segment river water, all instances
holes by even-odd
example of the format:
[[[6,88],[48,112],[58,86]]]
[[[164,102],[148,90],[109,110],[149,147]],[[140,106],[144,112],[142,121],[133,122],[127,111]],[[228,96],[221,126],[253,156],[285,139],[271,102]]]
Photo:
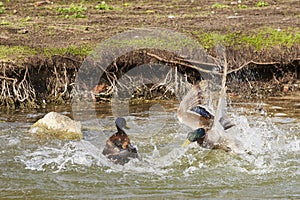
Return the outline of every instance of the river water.
[[[43,109],[23,111],[21,110],[1,112],[0,119],[0,199],[108,199],[195,199],[199,198],[214,199],[236,199],[285,198],[300,199],[300,98],[276,98],[252,102],[234,100],[228,106],[228,112],[230,119],[237,125],[228,132],[241,142],[252,154],[232,154],[217,150],[206,150],[193,143],[186,148],[181,147],[189,128],[179,123],[176,117],[177,102],[168,102],[156,104],[130,105],[129,115],[125,117],[131,127],[128,131],[132,143],[138,147],[140,158],[132,160],[123,166],[114,164],[101,155],[106,139],[115,132],[114,119],[109,104],[102,104],[97,107],[97,118],[87,118],[82,120],[84,139],[80,141],[41,140],[27,131],[31,125],[49,111],[55,111],[72,116],[71,106],[49,106]]]

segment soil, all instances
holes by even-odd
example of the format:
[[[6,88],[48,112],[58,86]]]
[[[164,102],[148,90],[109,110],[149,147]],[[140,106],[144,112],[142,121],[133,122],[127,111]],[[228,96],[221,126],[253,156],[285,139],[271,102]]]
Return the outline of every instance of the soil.
[[[223,34],[234,33],[255,33],[264,28],[271,28],[281,30],[287,30],[300,27],[300,0],[278,1],[266,0],[268,6],[256,7],[257,1],[218,1],[214,0],[206,1],[183,0],[147,1],[106,1],[107,5],[111,5],[113,10],[98,10],[94,7],[102,2],[95,0],[86,0],[82,5],[88,9],[84,12],[84,18],[68,17],[57,10],[61,8],[66,8],[70,7],[70,2],[62,0],[52,1],[24,0],[15,0],[13,1],[2,1],[5,10],[0,16],[0,44],[8,46],[24,46],[35,49],[58,49],[72,46],[79,47],[85,46],[92,49],[103,41],[118,33],[135,28],[157,27],[170,29],[187,34],[199,41],[199,33],[210,33],[214,32]],[[12,104],[17,107],[26,102],[34,104],[39,104],[44,101],[55,102],[64,102],[70,100],[71,85],[74,80],[74,76],[86,56],[72,55],[65,53],[49,57],[34,55],[28,55],[19,62],[19,57],[17,53],[1,62],[2,104],[10,107]],[[276,46],[266,49],[257,50],[249,46],[228,46],[226,51],[229,65],[233,71],[229,78],[229,91],[233,94],[241,95],[236,85],[237,81],[242,87],[252,87],[246,95],[250,96],[255,94],[259,88],[265,88],[263,95],[284,95],[288,92],[299,91],[300,65],[300,44],[294,44],[290,47]],[[7,84],[13,84],[15,79],[20,85],[19,89],[30,90],[27,95],[31,96],[25,102],[26,94],[19,92],[9,101],[5,100],[13,90],[13,86],[3,86]],[[83,1],[71,1],[77,6]],[[208,49],[209,53],[214,56],[214,49]],[[155,52],[158,56],[162,56],[161,52]],[[249,69],[253,76],[249,77]],[[221,9],[219,5],[227,6]],[[255,82],[260,79],[260,83]]]
[[[145,27],[159,27],[171,29],[176,31],[190,34],[194,31],[207,32],[215,31],[224,33],[240,31],[241,32],[254,32],[264,27],[269,27],[277,29],[286,29],[292,27],[300,27],[300,3],[298,0],[280,1],[266,1],[270,5],[266,7],[255,7],[256,1],[242,1],[243,5],[249,7],[245,9],[240,9],[234,5],[238,1],[218,1],[214,0],[206,1],[192,1],[184,0],[176,1],[172,0],[158,1],[127,1],[129,6],[125,6],[121,3],[107,1],[108,4],[121,9],[108,11],[92,9],[102,1],[88,0],[84,3],[88,10],[85,14],[86,18],[66,18],[57,11],[57,8],[70,6],[70,2],[61,0],[52,2],[44,1],[46,3],[38,5],[36,0],[16,0],[12,1],[3,1],[6,11],[0,15],[2,20],[10,21],[12,25],[1,25],[1,38],[0,43],[4,45],[25,45],[31,47],[64,47],[72,45],[78,46],[81,45],[99,44],[102,40],[106,39],[117,33],[134,28]],[[230,8],[226,9],[211,8],[216,3],[228,5],[234,4]],[[82,1],[71,1],[78,4]]]

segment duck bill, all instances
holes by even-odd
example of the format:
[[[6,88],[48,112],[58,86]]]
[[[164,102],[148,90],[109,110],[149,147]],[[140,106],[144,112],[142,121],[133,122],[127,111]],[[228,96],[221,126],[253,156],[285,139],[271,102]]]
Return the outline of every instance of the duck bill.
[[[182,147],[184,147],[188,146],[191,142],[187,139],[182,145]]]
[[[126,123],[125,129],[130,129],[130,125],[129,127]]]

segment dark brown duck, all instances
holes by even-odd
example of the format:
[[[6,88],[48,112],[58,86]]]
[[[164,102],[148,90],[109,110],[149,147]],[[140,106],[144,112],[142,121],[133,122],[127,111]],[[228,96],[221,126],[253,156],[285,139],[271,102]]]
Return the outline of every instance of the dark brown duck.
[[[106,142],[106,146],[103,150],[102,154],[112,161],[116,164],[120,164],[123,165],[128,162],[133,158],[138,158],[137,148],[133,146],[130,142],[130,140],[124,129],[127,128],[126,120],[123,118],[117,118],[115,122],[115,124],[117,128],[117,132],[110,137]]]

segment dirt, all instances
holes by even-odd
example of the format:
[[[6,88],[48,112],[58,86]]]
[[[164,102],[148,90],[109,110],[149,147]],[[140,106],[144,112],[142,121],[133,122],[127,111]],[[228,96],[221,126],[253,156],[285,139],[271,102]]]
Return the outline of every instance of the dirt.
[[[65,14],[60,14],[56,9],[70,7],[68,1],[55,1],[43,4],[37,4],[38,1],[25,1],[17,0],[4,2],[5,12],[0,15],[1,19],[10,22],[10,25],[1,25],[1,38],[0,43],[3,45],[25,45],[31,47],[64,47],[72,45],[85,45],[98,44],[103,40],[110,37],[115,34],[130,29],[142,27],[158,27],[167,28],[192,35],[193,31],[208,32],[216,31],[223,33],[234,32],[238,31],[243,32],[255,32],[263,27],[269,27],[277,29],[286,29],[292,27],[300,27],[300,3],[298,0],[280,1],[266,1],[270,5],[266,7],[255,7],[256,1],[242,1],[242,5],[248,6],[244,9],[238,9],[238,1],[190,1],[186,0],[182,1],[159,1],[155,2],[149,1],[127,1],[129,6],[125,6],[120,2],[107,1],[107,4],[114,6],[116,10],[107,11],[94,9],[94,7],[102,1],[85,1],[84,6],[88,8],[84,18],[65,18]],[[231,7],[223,9],[212,8],[217,2]],[[78,5],[81,1],[71,1]]]
[[[214,32],[223,34],[234,33],[255,33],[264,28],[271,28],[281,30],[300,27],[300,0],[278,1],[267,0],[268,6],[257,7],[257,1],[218,1],[214,0],[208,1],[178,0],[164,1],[106,1],[107,5],[113,6],[113,10],[98,10],[94,8],[102,1],[90,0],[84,1],[83,6],[87,8],[84,13],[84,18],[67,17],[58,11],[59,8],[67,8],[71,5],[69,1],[59,0],[55,1],[15,0],[13,1],[2,1],[5,10],[0,16],[0,44],[10,46],[24,46],[32,48],[45,49],[49,48],[56,49],[72,46],[78,47],[83,46],[93,49],[104,40],[118,33],[135,28],[157,27],[170,29],[187,34],[199,41],[199,33],[209,33]],[[262,80],[267,81],[280,92],[284,91],[284,86],[288,84],[288,91],[299,90],[299,80],[300,44],[295,44],[290,47],[275,46],[268,49],[263,49],[259,51],[248,46],[227,46],[228,62],[232,69],[241,69],[231,74],[231,78],[235,77],[247,87],[249,87],[249,82],[245,84],[245,72],[252,66],[254,70],[252,74],[268,74]],[[41,101],[52,95],[57,97],[57,92],[64,94],[59,97],[67,101],[70,97],[69,92],[64,92],[66,83],[69,91],[72,78],[66,81],[54,84],[56,77],[49,78],[55,69],[61,72],[60,80],[66,80],[64,74],[65,70],[61,68],[65,62],[72,63],[68,69],[68,77],[72,77],[79,67],[85,56],[65,55],[59,55],[49,58],[35,55],[27,57],[21,66],[22,72],[14,73],[13,77],[20,82],[24,77],[26,66],[30,66],[29,72],[42,78],[31,78],[29,86],[37,92],[32,98]],[[266,89],[265,95],[276,95],[275,90]],[[14,55],[9,63],[18,62],[18,55]],[[232,86],[231,93],[238,93],[238,88]],[[48,84],[52,84],[55,90],[49,92]],[[71,1],[77,6],[83,1]],[[208,49],[209,53],[215,55],[214,49]],[[20,103],[20,100],[13,100],[13,104]],[[2,61],[1,70],[7,61]],[[256,86],[253,93],[261,86]],[[217,7],[224,4],[225,8]],[[45,70],[42,75],[41,69]],[[262,78],[258,76],[255,80]]]

